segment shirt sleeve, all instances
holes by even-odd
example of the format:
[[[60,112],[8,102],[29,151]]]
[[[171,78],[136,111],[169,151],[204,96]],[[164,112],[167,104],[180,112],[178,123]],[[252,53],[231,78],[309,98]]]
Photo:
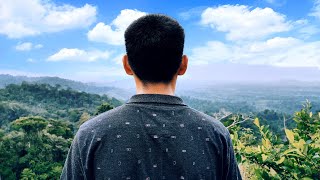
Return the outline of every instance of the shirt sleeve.
[[[234,151],[231,138],[229,133],[228,131],[226,138],[226,151],[224,154],[224,158],[223,158],[225,163],[223,164],[225,165],[224,170],[224,178],[222,179],[233,180],[242,180],[242,179],[238,165],[236,160]]]
[[[76,135],[74,139],[68,152],[68,154],[63,168],[62,173],[60,177],[61,180],[80,180],[85,179],[83,168],[81,161],[81,157],[79,147],[78,136]]]

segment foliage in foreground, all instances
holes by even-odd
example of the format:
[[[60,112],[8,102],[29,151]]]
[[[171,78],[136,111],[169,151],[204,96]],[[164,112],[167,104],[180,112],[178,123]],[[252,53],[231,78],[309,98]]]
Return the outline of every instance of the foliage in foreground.
[[[308,101],[302,110],[295,113],[294,120],[296,123],[296,128],[290,129],[283,127],[287,138],[281,139],[272,133],[267,126],[261,125],[258,119],[254,119],[254,124],[258,129],[261,136],[260,142],[258,144],[252,143],[255,139],[251,130],[244,130],[237,126],[233,126],[230,130],[238,162],[250,167],[245,170],[251,170],[252,179],[302,179],[306,180],[313,179],[320,179],[320,113],[314,115],[311,111],[311,105]]]
[[[48,120],[35,116],[33,117],[23,117],[16,120],[11,123],[11,131],[6,134],[2,131],[0,134],[0,179],[58,179],[62,170],[63,164],[73,137],[73,127],[70,123],[61,121],[52,120]]]
[[[59,179],[69,147],[73,138],[75,126],[78,128],[84,122],[91,118],[89,114],[85,112],[81,116],[78,122],[73,125],[69,121],[48,120],[42,117],[36,116],[22,117],[14,121],[10,124],[10,128],[8,132],[0,129],[0,179],[20,179],[24,180],[35,179]],[[97,109],[95,115],[105,112],[113,108],[114,107],[107,103],[102,103]]]
[[[320,167],[320,114],[312,114],[310,102],[300,111],[295,113],[294,118],[296,124],[296,128],[284,128],[286,136],[282,139],[272,133],[267,126],[260,124],[259,120],[255,118],[253,129],[240,127],[241,123],[234,122],[235,126],[229,126],[238,162],[242,164],[250,179],[320,179],[320,175],[319,171]],[[35,116],[19,118],[11,123],[10,129],[6,132],[0,129],[0,179],[58,179],[62,170],[63,165],[68,150],[74,134],[74,126],[70,122],[64,121],[58,121]],[[102,113],[113,108],[107,104],[103,104],[97,108],[96,114]],[[82,114],[81,119],[74,125],[78,125],[90,118],[90,114]],[[258,134],[254,134],[256,130]]]

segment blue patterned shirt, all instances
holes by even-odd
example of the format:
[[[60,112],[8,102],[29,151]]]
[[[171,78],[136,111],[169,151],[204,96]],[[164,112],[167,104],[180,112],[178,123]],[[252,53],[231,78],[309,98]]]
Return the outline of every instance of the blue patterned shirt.
[[[165,179],[172,180],[178,179],[193,180],[236,179],[242,179],[237,165],[229,132],[221,123],[210,116],[191,108],[183,103],[182,99],[176,96],[157,94],[138,94],[131,97],[128,102],[123,105],[99,115],[84,123],[78,131],[73,141],[66,160],[61,177],[61,179],[87,179],[118,180],[122,179],[131,180],[161,180]]]

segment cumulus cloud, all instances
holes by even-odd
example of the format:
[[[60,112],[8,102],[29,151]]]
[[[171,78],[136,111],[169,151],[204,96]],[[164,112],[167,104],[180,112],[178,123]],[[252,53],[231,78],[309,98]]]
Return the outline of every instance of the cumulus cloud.
[[[227,44],[222,42],[216,41],[209,41],[206,45],[192,49],[190,57],[190,62],[194,64],[206,64],[224,62],[230,63],[229,62],[242,64],[267,65],[286,67],[316,67],[320,68],[320,54],[318,53],[320,50],[320,41],[310,42],[304,42],[303,40],[297,39],[293,37],[275,37],[265,41],[259,41],[242,44]]]
[[[43,47],[43,45],[41,44],[32,45],[34,44],[30,42],[25,42],[23,43],[18,43],[15,47],[16,50],[19,51],[29,51],[33,49],[39,49]]]
[[[47,58],[47,61],[81,61],[90,62],[95,61],[101,59],[108,59],[111,53],[108,51],[104,51],[96,50],[88,51],[75,48],[70,48],[72,49],[66,48],[61,49],[61,50]]]
[[[21,37],[37,35],[43,33],[56,32],[68,29],[79,28],[87,27],[93,23],[96,19],[96,7],[86,4],[82,7],[76,7],[66,4],[59,6],[50,1],[46,0],[12,0],[8,1],[2,0],[0,2],[0,34],[5,35],[10,38],[21,38]]]
[[[190,54],[191,63],[200,65],[201,64],[206,64],[214,62],[221,62],[230,59],[231,57],[232,51],[231,53],[231,48],[222,42],[218,41],[209,41],[205,46],[197,47],[193,48],[192,51],[191,56]]]
[[[285,15],[278,13],[274,11],[270,8],[259,8],[251,9],[250,7],[243,5],[224,5],[212,8],[208,8],[204,10],[201,16],[201,24],[212,28],[218,31],[226,32],[226,38],[233,41],[242,40],[254,40],[262,38],[272,34],[282,32],[289,31],[293,26],[286,19]]]
[[[142,16],[147,14],[146,12],[142,12],[137,10],[125,9],[123,11],[122,9],[120,13],[110,24],[106,24],[102,22],[98,23],[93,29],[88,32],[87,36],[90,41],[101,42],[113,45],[120,45],[124,44],[124,32],[126,28],[130,25],[130,23]]]

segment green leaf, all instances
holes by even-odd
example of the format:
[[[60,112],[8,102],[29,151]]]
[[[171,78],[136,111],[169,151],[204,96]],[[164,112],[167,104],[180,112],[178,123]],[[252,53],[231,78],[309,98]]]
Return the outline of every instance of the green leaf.
[[[271,147],[271,143],[269,139],[262,139],[262,143],[265,148],[270,149]]]
[[[262,157],[263,162],[267,160],[266,159],[269,157],[267,155],[263,154],[261,155]]]
[[[309,177],[306,177],[302,178],[302,180],[313,180],[313,179]]]
[[[291,130],[287,129],[285,129],[286,136],[291,144],[292,143],[294,142],[294,134]]]
[[[282,164],[285,159],[284,155],[283,157],[282,157],[277,161],[276,162],[277,165],[281,164],[281,162]]]
[[[284,155],[288,154],[292,152],[296,152],[298,150],[296,149],[289,149],[283,152]]]
[[[299,157],[298,155],[303,156],[305,156],[301,153],[302,152],[298,150],[300,149],[289,149],[287,150],[282,154],[285,155]],[[298,154],[292,154],[292,152],[296,152]]]
[[[257,118],[255,118],[253,123],[258,127],[260,127],[259,119]]]

